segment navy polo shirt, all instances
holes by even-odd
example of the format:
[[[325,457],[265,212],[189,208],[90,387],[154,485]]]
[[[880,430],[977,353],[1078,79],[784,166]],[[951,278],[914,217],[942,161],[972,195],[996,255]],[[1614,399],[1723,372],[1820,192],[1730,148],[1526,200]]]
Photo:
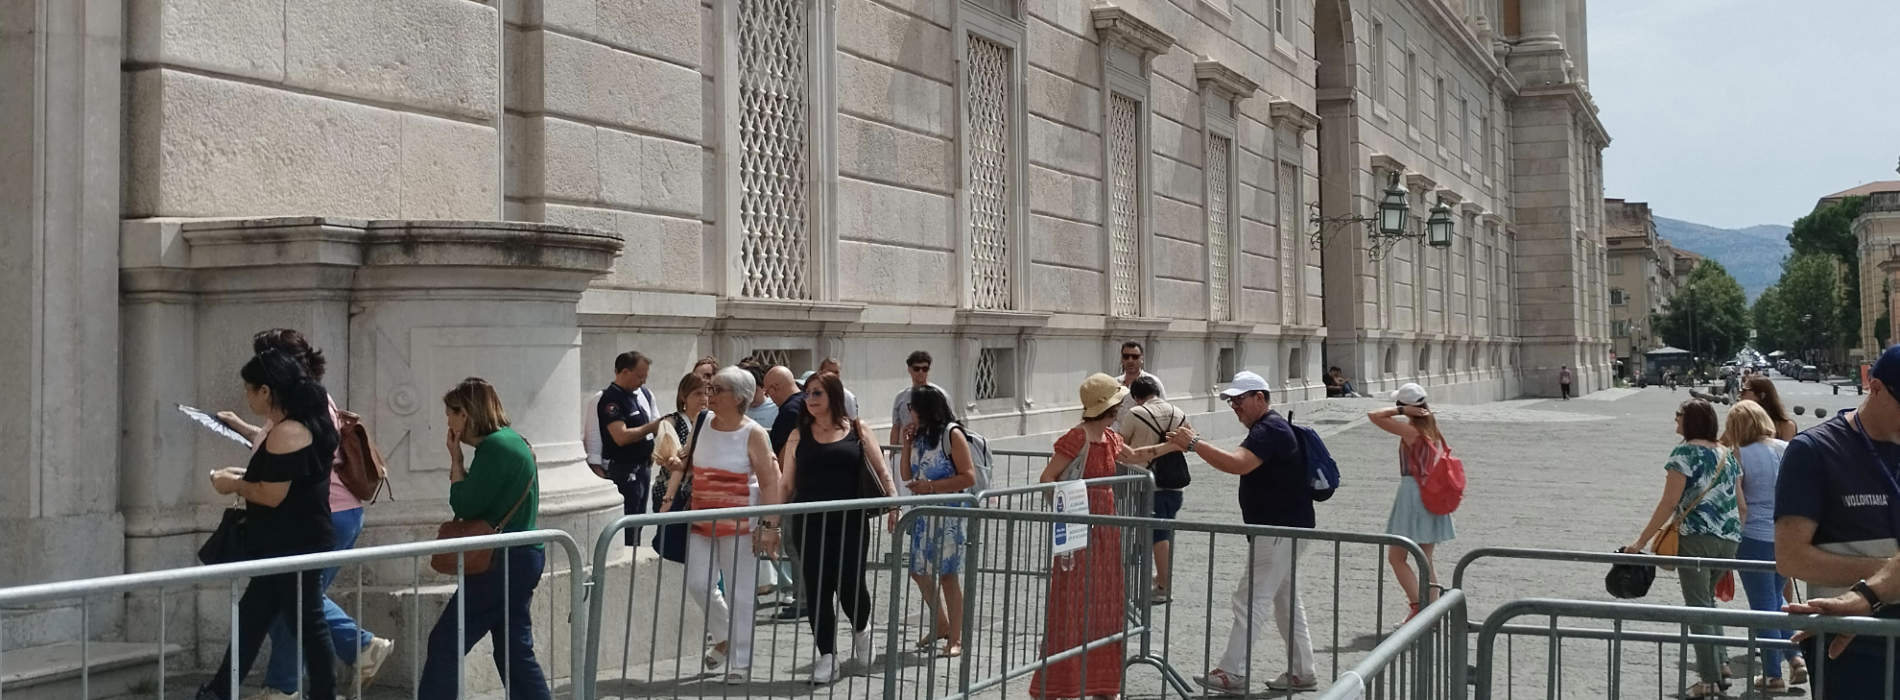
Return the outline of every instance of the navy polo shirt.
[[[612,423],[619,422],[629,429],[645,425],[654,419],[635,397],[642,393],[647,405],[651,406],[651,394],[643,387],[636,391],[629,391],[611,382],[604,390],[597,408],[599,429],[602,437],[602,447],[601,454],[604,461],[634,466],[650,464],[654,443],[652,436],[623,445],[617,444],[609,428]]]
[[[1316,528],[1314,502],[1303,455],[1291,425],[1275,411],[1270,410],[1251,427],[1240,447],[1262,459],[1260,466],[1240,478],[1239,501],[1245,524]]]
[[[1818,523],[1812,543],[1828,553],[1886,559],[1900,550],[1895,538],[1900,528],[1900,500],[1894,495],[1892,482],[1881,472],[1888,467],[1900,467],[1900,444],[1872,440],[1872,452],[1853,421],[1839,415],[1794,437],[1784,452],[1776,493],[1776,520],[1793,515],[1810,519]],[[1846,589],[1814,586],[1810,595],[1817,597],[1837,595]]]

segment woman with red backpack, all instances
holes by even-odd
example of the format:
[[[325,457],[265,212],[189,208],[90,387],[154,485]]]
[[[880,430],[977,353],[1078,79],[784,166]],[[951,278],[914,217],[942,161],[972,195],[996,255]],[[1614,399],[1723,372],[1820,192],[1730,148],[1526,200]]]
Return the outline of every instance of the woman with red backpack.
[[[1435,544],[1456,539],[1452,513],[1456,508],[1464,486],[1462,465],[1452,455],[1427,404],[1427,394],[1419,384],[1407,383],[1395,393],[1397,406],[1369,412],[1368,417],[1375,426],[1400,437],[1400,483],[1388,521],[1386,533],[1408,538],[1420,545],[1435,576],[1436,568],[1432,558]],[[1421,601],[1417,574],[1410,565],[1406,551],[1392,546],[1387,552],[1387,560],[1407,598],[1411,610],[1406,620],[1417,614]]]

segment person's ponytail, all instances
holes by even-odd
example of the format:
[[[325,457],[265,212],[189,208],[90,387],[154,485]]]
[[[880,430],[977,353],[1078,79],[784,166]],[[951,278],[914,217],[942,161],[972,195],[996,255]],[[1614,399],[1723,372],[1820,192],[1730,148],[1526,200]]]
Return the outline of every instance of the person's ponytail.
[[[321,454],[333,454],[341,440],[330,414],[328,391],[307,373],[304,364],[291,354],[275,349],[268,349],[255,355],[240,371],[241,379],[250,385],[269,387],[274,406],[284,412],[286,419],[300,422],[312,435],[314,448]]]

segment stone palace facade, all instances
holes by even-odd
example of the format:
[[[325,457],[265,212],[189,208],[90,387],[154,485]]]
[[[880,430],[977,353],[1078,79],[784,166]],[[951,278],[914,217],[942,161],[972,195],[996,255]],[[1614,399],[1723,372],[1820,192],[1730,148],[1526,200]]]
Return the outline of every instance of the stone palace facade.
[[[582,467],[581,397],[609,380],[613,354],[635,348],[657,359],[652,385],[664,406],[695,357],[763,354],[800,370],[835,355],[873,423],[904,382],[903,356],[923,348],[975,427],[996,436],[1049,434],[1076,420],[1075,387],[1088,372],[1113,371],[1120,342],[1139,339],[1173,399],[1193,414],[1221,410],[1214,393],[1239,368],[1268,376],[1281,403],[1322,398],[1321,372],[1338,364],[1368,393],[1418,380],[1449,402],[1555,395],[1558,367],[1570,365],[1583,392],[1610,381],[1600,153],[1608,141],[1589,93],[1584,0],[665,0],[381,1],[37,0],[0,9],[0,144],[0,377],[0,531],[1,585],[184,566],[225,505],[204,483],[204,470],[242,461],[239,449],[187,424],[173,404],[242,409],[237,370],[257,329],[301,328],[330,354],[328,385],[339,404],[362,414],[388,455],[402,508],[371,506],[366,544],[431,537],[447,509],[440,394],[465,375],[491,378],[543,463],[543,523],[586,533],[617,513],[618,494]],[[1449,249],[1407,240],[1376,256],[1364,225],[1312,223],[1370,214],[1395,173],[1418,220],[1443,199],[1458,226]],[[74,639],[78,615],[58,609],[7,617],[7,650]],[[221,635],[215,604],[200,621],[207,640]]]

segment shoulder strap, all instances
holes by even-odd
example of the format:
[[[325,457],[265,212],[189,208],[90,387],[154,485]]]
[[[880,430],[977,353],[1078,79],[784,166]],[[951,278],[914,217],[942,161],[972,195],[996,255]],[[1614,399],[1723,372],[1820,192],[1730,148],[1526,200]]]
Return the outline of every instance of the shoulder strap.
[[[1146,412],[1147,417],[1143,418],[1143,413],[1138,410],[1147,406],[1145,404],[1130,410],[1130,415],[1152,429],[1158,437],[1165,441],[1167,432],[1160,428],[1154,418],[1152,409]]]
[[[538,460],[534,455],[533,447],[524,437],[523,442],[528,445],[531,457],[531,466],[532,474],[530,484],[525,487],[515,503],[496,527],[497,532],[504,531],[507,524],[525,503],[526,498],[534,489],[538,483]]]
[[[1710,484],[1698,494],[1694,500],[1689,503],[1678,512],[1678,519],[1686,517],[1687,513],[1691,511],[1715,488],[1729,461],[1726,448],[1715,450],[1718,464],[1718,471],[1711,477]]]
[[[693,459],[697,444],[707,420],[709,411],[701,411],[695,420],[695,424],[687,445],[683,462],[685,471],[690,472],[693,467]]]

